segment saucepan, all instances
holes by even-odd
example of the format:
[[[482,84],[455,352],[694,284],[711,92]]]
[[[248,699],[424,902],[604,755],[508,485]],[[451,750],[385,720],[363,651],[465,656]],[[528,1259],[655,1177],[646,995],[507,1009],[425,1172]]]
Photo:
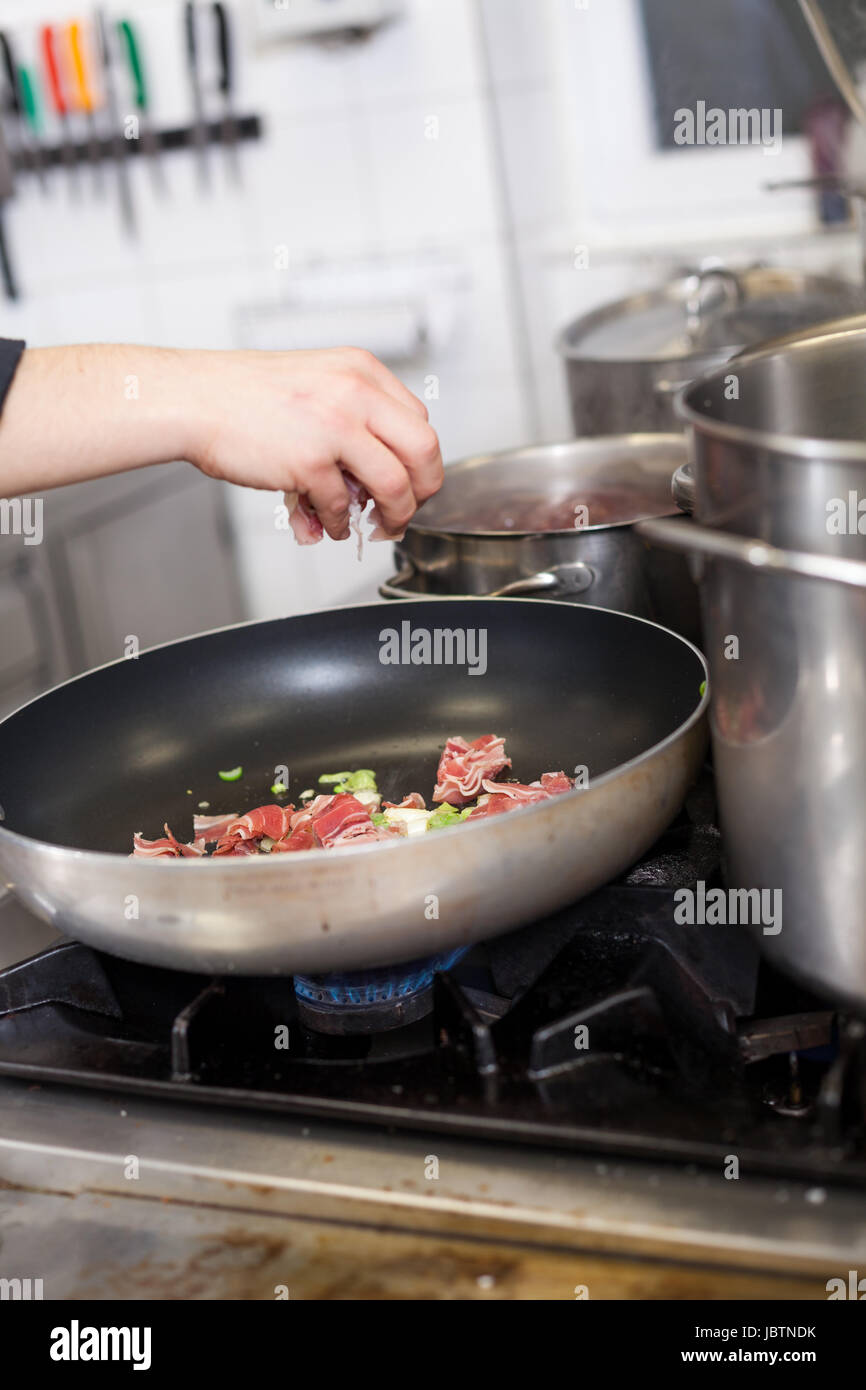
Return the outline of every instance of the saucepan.
[[[680,389],[750,345],[866,308],[866,293],[862,285],[792,269],[759,266],[737,269],[712,261],[682,273],[663,285],[595,308],[570,324],[558,336],[557,347],[565,365],[572,417],[576,433],[582,437],[632,430],[670,431],[683,429],[675,404]]]
[[[688,457],[682,434],[630,434],[517,449],[469,458],[448,466],[442,490],[420,509],[395,552],[400,570],[379,589],[385,599],[438,595],[511,596],[532,594],[613,609],[652,619],[696,642],[699,637],[699,605],[696,587],[684,560],[650,548],[636,535],[632,524],[639,518],[677,514],[670,486],[671,473]]]
[[[779,894],[780,917],[758,928],[765,951],[777,964],[829,996],[866,1009],[866,580],[866,317],[857,316],[744,354],[687,389],[679,406],[694,444],[693,507],[698,524],[672,526],[668,520],[650,520],[637,527],[648,541],[697,557],[706,648],[712,676],[711,732],[729,885]]]

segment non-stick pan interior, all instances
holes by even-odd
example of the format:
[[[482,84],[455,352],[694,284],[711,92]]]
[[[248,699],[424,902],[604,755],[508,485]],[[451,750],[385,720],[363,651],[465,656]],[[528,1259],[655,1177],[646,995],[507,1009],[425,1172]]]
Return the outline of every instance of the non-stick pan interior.
[[[232,628],[164,646],[87,674],[49,693],[0,723],[0,799],[6,828],[59,845],[129,853],[135,830],[156,837],[166,819],[180,839],[191,838],[192,813],[205,801],[209,813],[240,811],[275,800],[269,789],[279,766],[289,767],[291,801],[325,773],[370,766],[378,773],[380,790],[391,800],[417,789],[430,801],[440,747],[448,735],[502,734],[514,766],[508,776],[529,782],[545,771],[587,766],[593,779],[671,735],[699,704],[703,667],[697,653],[673,634],[640,620],[591,608],[530,600],[435,600],[341,609]],[[390,629],[408,654],[425,655],[416,635],[438,630],[485,635],[467,645],[472,664],[385,664],[380,658]],[[242,766],[241,780],[225,784],[217,773]]]

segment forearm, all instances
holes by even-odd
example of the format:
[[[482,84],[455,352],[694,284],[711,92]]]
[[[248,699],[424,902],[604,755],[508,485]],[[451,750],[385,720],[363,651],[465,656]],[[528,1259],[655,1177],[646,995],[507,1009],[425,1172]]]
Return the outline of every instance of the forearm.
[[[381,363],[362,349],[280,352],[234,352],[109,345],[27,349],[19,361],[0,414],[0,497],[33,492],[175,459],[186,459],[210,477],[254,488],[300,495],[333,539],[349,536],[350,501],[348,477],[358,496],[363,489],[376,503],[371,519],[388,535],[401,536],[416,507],[440,487],[443,474],[439,443],[424,405]]]
[[[0,414],[0,496],[37,492],[68,483],[189,456],[194,450],[191,436],[190,379],[196,377],[194,354],[169,349],[120,345],[83,345],[25,350]]]

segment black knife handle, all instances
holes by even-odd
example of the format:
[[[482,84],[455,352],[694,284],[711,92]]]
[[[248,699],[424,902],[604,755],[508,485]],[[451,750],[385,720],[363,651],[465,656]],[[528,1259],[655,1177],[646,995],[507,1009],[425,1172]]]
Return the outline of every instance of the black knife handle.
[[[215,0],[212,7],[217,29],[217,46],[220,65],[219,88],[220,92],[226,95],[231,94],[233,82],[233,69],[231,47],[231,39],[227,14],[224,6],[219,0]]]
[[[8,105],[18,118],[23,116],[16,65],[10,42],[5,33],[0,30],[0,59],[6,78],[8,89]]]

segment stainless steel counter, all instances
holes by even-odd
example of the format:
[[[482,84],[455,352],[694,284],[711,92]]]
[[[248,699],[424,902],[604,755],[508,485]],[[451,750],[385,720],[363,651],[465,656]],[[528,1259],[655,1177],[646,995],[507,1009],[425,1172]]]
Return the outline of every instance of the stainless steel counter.
[[[594,1160],[545,1152],[327,1125],[266,1115],[211,1110],[0,1080],[0,1277],[43,1278],[45,1298],[276,1298],[284,1286],[291,1298],[571,1298],[585,1285],[591,1298],[824,1298],[827,1278],[866,1268],[865,1202],[858,1194],[755,1179],[725,1180],[721,1174]]]

